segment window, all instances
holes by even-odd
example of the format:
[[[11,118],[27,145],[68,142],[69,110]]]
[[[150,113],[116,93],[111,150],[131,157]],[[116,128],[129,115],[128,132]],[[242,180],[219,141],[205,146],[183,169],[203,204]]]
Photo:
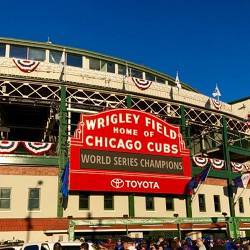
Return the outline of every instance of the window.
[[[101,61],[101,71],[106,72],[115,73],[115,64],[111,62],[103,61]]]
[[[132,68],[130,68],[130,76],[133,77],[141,79],[143,78],[143,76],[142,72]]]
[[[23,59],[27,59],[27,49],[29,48],[21,46],[11,45],[10,48],[10,57],[18,58]]]
[[[0,188],[0,209],[10,209],[10,201],[11,189],[9,188]]]
[[[93,58],[89,58],[89,69],[94,70],[99,70],[104,72],[115,73],[115,63],[106,61]]]
[[[145,198],[146,204],[146,210],[154,210],[154,197],[150,196],[146,196]]]
[[[61,61],[62,56],[62,52],[58,51],[55,51],[51,50],[49,54],[49,62],[52,63],[59,64]]]
[[[82,210],[88,210],[89,208],[89,195],[87,194],[80,194],[79,197],[79,209]]]
[[[44,61],[45,59],[45,51],[44,49],[34,48],[29,48],[28,51],[28,58],[29,60]]]
[[[163,78],[157,77],[156,78],[156,82],[160,83],[165,84],[165,80]]]
[[[118,74],[122,75],[126,75],[126,67],[127,66],[123,65],[118,64]]]
[[[40,189],[38,188],[31,188],[29,189],[28,200],[28,210],[39,210],[40,206]]]
[[[204,194],[200,194],[198,195],[199,207],[199,211],[202,212],[206,212],[205,196]]]
[[[0,57],[5,57],[5,53],[6,45],[4,44],[0,44]]]
[[[45,59],[45,51],[44,49],[36,48],[29,48],[22,46],[11,45],[10,48],[10,57],[18,58],[22,59],[26,59],[40,61],[44,61]]]
[[[114,196],[112,195],[104,195],[104,210],[113,210],[114,208]]]
[[[92,58],[89,58],[89,69],[94,70],[100,70],[100,60]]]
[[[115,73],[115,64],[111,62],[107,62],[107,72],[111,73]]]
[[[243,199],[241,196],[239,199],[239,211],[240,213],[244,213],[244,206]]]
[[[221,212],[220,197],[219,195],[214,195],[214,204],[215,212]]]
[[[155,76],[149,73],[145,73],[145,76],[146,80],[153,81],[155,81]]]
[[[82,65],[82,56],[80,55],[75,54],[67,53],[67,65],[76,67],[80,67],[81,69]]]
[[[172,197],[166,197],[166,210],[170,211],[174,211],[174,198]]]

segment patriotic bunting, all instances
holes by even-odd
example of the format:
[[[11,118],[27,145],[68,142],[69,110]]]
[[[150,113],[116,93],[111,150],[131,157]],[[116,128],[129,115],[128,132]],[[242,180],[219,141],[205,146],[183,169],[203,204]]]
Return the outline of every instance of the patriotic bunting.
[[[231,162],[232,168],[233,166],[233,171],[238,172],[240,172],[244,170],[245,166],[245,165],[241,163]]]
[[[151,85],[152,83],[152,81],[141,79],[133,77],[132,78],[132,79],[135,84],[139,89],[144,90],[148,89]]]
[[[34,154],[39,155],[44,153],[51,149],[52,145],[52,143],[40,142],[30,142],[24,141],[23,143],[26,149],[30,152]]]
[[[22,72],[29,73],[34,71],[38,66],[40,62],[37,61],[18,59],[13,58],[13,60],[15,64]]]
[[[203,167],[207,165],[208,163],[208,158],[202,157],[197,157],[193,156],[193,160],[196,165],[200,167]]]
[[[0,143],[0,153],[11,153],[15,151],[19,144],[19,141],[15,141],[1,140]]]
[[[218,159],[211,159],[213,158],[210,159],[211,165],[212,167],[216,169],[222,169],[224,166],[224,162],[226,161]]]
[[[213,98],[210,98],[210,103],[212,103],[215,108],[219,110],[220,110],[222,106],[222,102]]]

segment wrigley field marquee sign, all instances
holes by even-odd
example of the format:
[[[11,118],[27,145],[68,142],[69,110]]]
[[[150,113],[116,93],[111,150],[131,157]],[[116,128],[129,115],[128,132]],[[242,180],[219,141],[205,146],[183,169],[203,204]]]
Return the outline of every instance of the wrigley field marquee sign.
[[[171,125],[155,116],[141,111],[126,109],[116,109],[106,111],[93,115],[87,115],[81,114],[79,123],[70,143],[70,171],[69,186],[70,190],[95,191],[131,192],[150,193],[162,193],[183,194],[191,175],[189,151],[186,147],[178,126]]]

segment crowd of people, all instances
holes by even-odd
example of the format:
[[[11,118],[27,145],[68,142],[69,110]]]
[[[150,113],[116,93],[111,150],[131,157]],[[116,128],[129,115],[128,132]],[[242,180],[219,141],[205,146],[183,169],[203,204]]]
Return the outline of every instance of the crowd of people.
[[[155,241],[154,240],[136,239],[132,239],[129,237],[122,237],[121,239],[115,240],[110,238],[106,240],[102,241],[97,241],[94,243],[90,242],[86,242],[81,239],[82,243],[81,242],[80,250],[89,250],[90,243],[94,249],[99,250],[173,250],[182,250],[180,249],[187,250],[200,250],[213,249],[217,250],[221,249],[230,250],[250,250],[250,241],[247,239],[241,239],[237,240],[229,239],[223,240],[217,239],[213,240],[209,238],[200,238],[193,240],[190,238],[186,238],[185,240],[181,240],[177,238],[162,238],[162,237]],[[60,250],[57,245],[53,250]]]

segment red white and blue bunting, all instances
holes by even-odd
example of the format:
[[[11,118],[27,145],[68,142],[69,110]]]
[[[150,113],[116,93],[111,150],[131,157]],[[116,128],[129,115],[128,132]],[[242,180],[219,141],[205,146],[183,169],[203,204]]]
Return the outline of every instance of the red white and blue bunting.
[[[210,163],[213,169],[219,170],[224,168],[225,166],[225,161],[220,159],[210,158],[193,156],[192,158],[194,163],[196,166],[204,168],[209,163]],[[250,170],[250,166],[246,164],[242,163],[231,162],[232,167],[232,171],[237,172],[245,172]]]
[[[222,106],[222,102],[213,98],[210,98],[210,102],[216,109],[220,110]]]
[[[0,143],[0,153],[11,153],[15,151],[18,146],[20,142],[19,141],[15,141],[1,140]]]
[[[139,89],[144,90],[148,89],[151,85],[152,83],[152,81],[141,79],[133,77],[132,78],[132,79],[135,84]]]
[[[52,145],[52,143],[42,142],[30,142],[24,141],[23,143],[26,149],[33,154],[34,154],[38,155],[43,154],[51,149]]]
[[[208,161],[209,163],[208,158],[204,157],[197,157],[193,156],[193,160],[196,165],[200,167],[205,167],[208,163]]]
[[[40,62],[31,60],[21,59],[17,59],[13,58],[13,60],[15,64],[22,72],[29,73],[34,71],[38,66]]]
[[[246,165],[241,163],[231,162],[232,168],[233,171],[237,172],[241,172],[246,169]],[[248,167],[247,168],[248,170]]]
[[[212,159],[211,157],[210,161],[211,165],[214,169],[222,169],[224,166],[225,161],[220,159]]]

